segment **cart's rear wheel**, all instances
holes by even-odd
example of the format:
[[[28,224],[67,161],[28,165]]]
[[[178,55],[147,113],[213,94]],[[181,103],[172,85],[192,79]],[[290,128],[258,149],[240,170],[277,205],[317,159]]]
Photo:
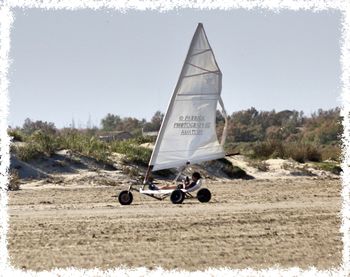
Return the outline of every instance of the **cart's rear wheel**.
[[[211,193],[208,189],[204,188],[200,189],[197,193],[197,199],[201,202],[209,202],[211,198]]]
[[[180,204],[184,201],[185,197],[185,193],[181,190],[179,189],[175,189],[177,190],[174,190],[171,194],[170,198],[172,203],[175,204]]]
[[[129,205],[131,204],[133,200],[133,196],[131,192],[126,190],[125,191],[121,191],[119,194],[118,199],[121,205]]]

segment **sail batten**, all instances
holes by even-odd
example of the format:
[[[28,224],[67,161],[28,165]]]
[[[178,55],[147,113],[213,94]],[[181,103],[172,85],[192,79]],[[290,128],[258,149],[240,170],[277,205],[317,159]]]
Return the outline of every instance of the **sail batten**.
[[[216,130],[216,112],[218,101],[222,102],[220,97],[221,91],[222,74],[218,66],[206,35],[202,24],[199,24],[192,39],[181,73],[174,91],[169,103],[168,108],[163,120],[149,164],[153,171],[162,169],[180,167],[190,163],[198,163],[210,160],[221,158],[225,155],[222,145],[218,141]]]

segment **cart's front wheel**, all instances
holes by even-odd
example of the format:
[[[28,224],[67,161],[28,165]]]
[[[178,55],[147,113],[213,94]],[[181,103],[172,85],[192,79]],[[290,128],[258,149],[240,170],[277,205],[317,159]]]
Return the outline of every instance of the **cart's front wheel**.
[[[185,195],[183,191],[179,189],[175,189],[177,190],[174,190],[171,194],[170,198],[172,203],[175,204],[180,204],[184,201],[185,197]]]
[[[125,191],[121,191],[118,197],[118,199],[121,205],[129,205],[131,204],[133,200],[133,196],[131,192],[126,190]]]
[[[211,198],[211,193],[208,189],[204,188],[200,189],[197,193],[197,199],[201,202],[209,202]]]

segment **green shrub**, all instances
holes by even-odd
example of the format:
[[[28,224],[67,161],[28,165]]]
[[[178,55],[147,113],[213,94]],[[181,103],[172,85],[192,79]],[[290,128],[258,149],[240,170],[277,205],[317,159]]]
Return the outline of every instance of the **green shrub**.
[[[286,154],[284,158],[291,158],[296,161],[302,163],[309,161],[319,162],[322,161],[322,157],[321,153],[316,147],[316,146],[309,144],[292,143],[286,145]]]
[[[338,175],[340,175],[342,171],[342,168],[340,167],[341,166],[335,165],[331,170],[332,173]]]
[[[19,159],[26,162],[36,158],[41,154],[40,152],[35,145],[36,144],[31,143],[27,143],[26,145],[20,146],[14,148],[15,150],[16,155],[18,158]]]
[[[341,146],[338,144],[335,144],[331,145],[324,145],[318,150],[321,152],[322,158],[323,161],[327,160],[331,160],[339,162],[341,157]]]
[[[32,135],[27,138],[25,143],[20,146],[14,147],[15,152],[18,158],[23,161],[29,161],[37,158],[41,155],[50,156],[56,152],[58,145],[56,139],[53,135],[48,135],[41,131],[35,131]]]
[[[11,138],[12,136],[13,141],[18,141],[23,142],[24,140],[25,135],[19,130],[15,129],[10,129],[9,131],[8,129],[8,134]]]
[[[22,127],[22,132],[26,134],[26,135],[30,135],[34,133],[36,131],[41,131],[47,134],[54,135],[52,134],[56,134],[57,130],[53,122],[44,122],[40,120],[38,121],[32,121],[31,119],[27,118],[27,120],[26,118]]]
[[[94,158],[98,160],[104,162],[109,163],[109,157],[113,151],[114,152],[119,153],[125,155],[125,163],[134,163],[140,165],[147,165],[149,161],[151,154],[151,150],[143,147],[139,146],[139,144],[147,141],[140,138],[127,140],[123,141],[119,141],[105,142],[100,140],[94,136],[90,136],[82,133],[76,130],[66,130],[65,132],[60,134],[59,143],[61,148],[70,149],[77,152]]]
[[[221,164],[221,169],[223,173],[224,173],[230,178],[244,178],[242,179],[249,177],[246,172],[242,169],[236,166],[232,165],[232,163],[225,158],[224,158],[216,160]]]
[[[150,149],[143,147],[134,144],[132,140],[127,140],[125,141],[115,141],[111,143],[110,148],[112,152],[116,152],[125,155],[125,158],[127,162],[133,163],[144,166],[147,166],[149,162],[151,155],[152,151]]]
[[[338,175],[342,172],[342,168],[336,163],[332,162],[316,162],[312,164],[315,168],[331,172],[332,173]]]
[[[152,137],[146,136],[147,137],[141,136],[136,136],[138,137],[128,140],[138,145],[146,143],[154,143],[156,139],[156,137]]]
[[[57,150],[58,144],[54,135],[50,135],[39,130],[32,133],[26,140],[25,144],[14,148],[16,154],[19,159],[23,161],[29,161],[33,159],[37,158],[41,155],[51,156]]]
[[[76,152],[86,156],[94,158],[98,161],[109,164],[112,162],[109,160],[110,152],[109,145],[105,142],[100,140],[94,136],[82,133],[76,130],[67,130],[64,132],[60,133],[58,140],[59,147],[63,149],[69,149]]]
[[[265,142],[260,142],[256,143],[253,147],[253,153],[252,157],[255,158],[263,159],[272,158],[283,158],[285,155],[285,150],[283,145],[282,142],[275,140],[269,140]]]
[[[37,131],[36,131],[30,136],[28,140],[29,144],[33,144],[36,148],[38,152],[42,153],[48,156],[51,156],[57,149],[58,145],[54,136],[55,135],[50,135],[40,130],[39,130]]]
[[[307,145],[306,148],[305,153],[306,151],[306,159],[307,161],[320,162],[322,161],[322,157],[321,153],[317,148],[316,146],[311,145]]]
[[[68,130],[59,134],[58,140],[60,147],[60,148],[67,149],[81,153],[86,152],[88,143],[90,137],[78,132],[77,130]]]
[[[296,161],[300,163],[304,163],[305,161],[305,155],[304,151],[301,147],[296,144],[290,144],[287,148],[286,153],[286,157],[291,158]]]

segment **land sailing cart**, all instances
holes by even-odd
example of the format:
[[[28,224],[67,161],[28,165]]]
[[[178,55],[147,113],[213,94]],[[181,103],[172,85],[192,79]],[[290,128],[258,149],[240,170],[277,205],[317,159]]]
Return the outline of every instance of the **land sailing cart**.
[[[209,202],[212,194],[205,187],[200,189],[203,179],[199,179],[191,189],[165,189],[155,190],[149,189],[151,171],[174,168],[178,168],[179,173],[174,180],[175,184],[183,170],[189,165],[222,158],[225,156],[223,145],[226,139],[227,117],[223,102],[221,98],[222,74],[218,66],[205,32],[202,23],[199,23],[193,37],[178,81],[170,101],[157,138],[143,183],[130,185],[128,190],[121,191],[118,197],[120,204],[125,205],[131,204],[133,200],[132,191],[136,191],[144,195],[160,200],[170,197],[173,204],[180,204],[187,198],[195,198],[192,193],[197,190],[196,198],[201,202]],[[222,136],[220,144],[216,133],[216,113],[218,101],[221,107],[225,123]]]

